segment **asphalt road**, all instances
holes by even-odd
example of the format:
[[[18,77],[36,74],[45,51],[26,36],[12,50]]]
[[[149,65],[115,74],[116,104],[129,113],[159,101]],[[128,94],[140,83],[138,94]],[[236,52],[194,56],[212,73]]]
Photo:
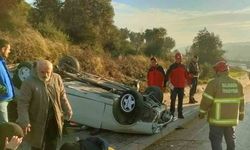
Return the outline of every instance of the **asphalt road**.
[[[211,150],[210,142],[208,138],[209,127],[205,119],[201,120],[197,118],[181,127],[177,127],[176,130],[144,150]],[[236,150],[249,150],[250,148],[250,141],[249,143],[250,135],[250,86],[249,86],[245,88],[245,98],[247,102],[247,104],[245,110],[246,115],[244,120],[236,127]],[[223,149],[226,149],[225,141],[223,141]]]

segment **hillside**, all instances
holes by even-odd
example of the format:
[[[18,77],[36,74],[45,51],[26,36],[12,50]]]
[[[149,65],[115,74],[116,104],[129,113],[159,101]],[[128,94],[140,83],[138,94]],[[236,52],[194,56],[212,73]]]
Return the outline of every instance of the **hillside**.
[[[11,48],[11,53],[7,63],[19,63],[23,61],[34,61],[42,58],[49,60],[56,64],[61,57],[65,55],[70,55],[76,57],[79,61],[81,65],[82,71],[88,72],[97,75],[131,85],[135,79],[141,81],[142,85],[145,85],[146,75],[149,65],[149,57],[152,56],[150,52],[159,56],[165,49],[168,50],[174,46],[174,41],[166,35],[166,29],[161,28],[157,29],[156,28],[147,30],[147,32],[153,32],[155,36],[161,31],[164,38],[168,39],[166,43],[162,43],[162,45],[158,46],[157,40],[149,42],[153,45],[143,43],[144,38],[141,33],[136,33],[132,32],[127,29],[118,29],[113,23],[114,12],[110,1],[81,1],[81,5],[72,1],[68,1],[64,3],[57,1],[50,1],[46,0],[38,1],[33,7],[23,0],[18,1],[12,0],[0,0],[0,38],[4,39],[10,42]],[[166,68],[166,63],[159,59],[160,64]],[[125,40],[131,35],[132,42]],[[155,44],[159,50],[155,52]],[[76,13],[73,8],[78,8]],[[145,48],[148,53],[144,54]],[[168,47],[163,46],[168,45]]]
[[[226,58],[236,60],[250,60],[250,42],[242,42],[238,43],[227,43],[223,44],[223,48],[226,52],[225,54]]]
[[[236,42],[234,43],[225,43],[224,42],[223,47],[222,49],[226,51],[225,56],[227,59],[234,60],[250,60],[250,42]],[[181,47],[177,48],[179,51],[185,54],[186,53],[186,49],[188,49],[191,47],[189,46],[184,46],[186,47]]]

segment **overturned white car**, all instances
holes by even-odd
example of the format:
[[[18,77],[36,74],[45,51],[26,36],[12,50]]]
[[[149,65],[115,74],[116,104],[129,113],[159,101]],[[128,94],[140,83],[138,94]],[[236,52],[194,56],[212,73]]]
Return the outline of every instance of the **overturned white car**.
[[[63,78],[66,91],[74,112],[72,119],[72,121],[80,124],[96,128],[111,130],[117,132],[131,133],[152,134],[157,133],[165,126],[172,121],[172,117],[166,109],[165,105],[162,104],[163,94],[158,87],[148,87],[143,94],[130,87],[125,85],[90,74],[81,72],[78,61],[74,57],[66,56],[60,60],[58,65],[55,69]],[[19,88],[21,84],[21,82],[27,78],[31,72],[32,64],[27,62],[22,62],[16,69],[13,77],[15,85]]]

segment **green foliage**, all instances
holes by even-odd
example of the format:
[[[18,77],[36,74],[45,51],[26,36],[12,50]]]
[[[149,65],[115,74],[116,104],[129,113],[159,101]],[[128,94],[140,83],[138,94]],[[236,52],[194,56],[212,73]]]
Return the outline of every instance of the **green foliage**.
[[[107,45],[105,44],[110,43],[111,36],[113,35],[114,26],[113,25],[113,19],[114,13],[113,8],[111,4],[111,0],[90,0],[92,1],[84,0],[65,0],[64,8],[63,8],[61,16],[64,25],[63,28],[66,32],[72,39],[73,41],[77,42],[81,42],[88,43],[94,45],[96,44],[96,42],[100,43],[103,45]]]
[[[242,77],[245,73],[246,75],[246,71],[245,71],[240,68],[234,67],[236,68],[230,68],[229,71],[229,75],[235,78],[237,78]]]
[[[222,58],[222,57],[225,52],[226,51],[222,50],[222,42],[219,37],[219,36],[214,35],[214,33],[209,33],[205,27],[203,30],[199,31],[199,32],[195,38],[194,37],[193,43],[190,49],[190,53],[193,55],[196,55],[200,57],[199,62],[202,64],[208,63],[209,64],[213,64],[217,61]]]
[[[55,21],[52,23],[57,23],[59,15],[60,15],[60,11],[63,5],[62,4],[61,0],[37,0],[34,2],[34,6],[35,6],[31,11],[31,17],[30,19],[33,25],[35,26],[42,22],[46,22],[48,19],[50,22]]]
[[[201,67],[201,71],[200,78],[204,80],[204,79],[208,79],[213,77],[215,73],[211,64],[205,63],[200,66]]]
[[[144,53],[149,56],[153,55],[155,56],[162,57],[162,58],[166,57],[169,52],[170,54],[170,50],[175,46],[175,42],[172,38],[167,36],[167,32],[166,29],[162,28],[154,28],[152,29],[147,29],[145,32],[144,37],[146,41],[146,47]]]
[[[68,36],[66,36],[63,32],[56,28],[54,24],[52,22],[48,21],[47,21],[43,23],[39,23],[37,26],[37,29],[43,36],[44,37],[48,38],[54,41],[59,41],[64,42],[64,43],[68,41]]]
[[[131,32],[129,35],[129,36],[131,43],[131,44],[134,48],[137,54],[141,52],[143,47],[144,47],[144,33],[139,33]]]
[[[133,55],[145,53],[148,56],[152,56],[152,55],[163,58],[166,58],[167,54],[171,52],[170,51],[175,45],[175,41],[170,37],[166,36],[166,29],[162,28],[147,29],[144,33],[130,31],[126,28],[123,28],[118,31],[120,32],[115,34],[117,35],[112,37],[116,37],[116,44],[111,44],[108,49],[113,52],[112,53],[112,54],[119,55]],[[119,52],[114,52],[114,51],[118,51]]]
[[[120,36],[121,40],[127,40],[128,39],[130,35],[130,31],[126,28],[121,28],[120,31]]]
[[[20,28],[27,26],[27,23],[26,18],[28,14],[29,8],[30,8],[29,5],[22,0],[0,0],[0,30],[4,31],[8,31],[12,32],[16,31]]]

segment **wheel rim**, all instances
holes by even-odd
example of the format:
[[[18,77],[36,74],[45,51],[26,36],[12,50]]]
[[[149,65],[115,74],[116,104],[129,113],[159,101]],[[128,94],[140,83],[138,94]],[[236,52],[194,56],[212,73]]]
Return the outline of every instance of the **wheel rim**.
[[[125,94],[121,99],[121,107],[123,111],[128,113],[133,111],[135,107],[135,99],[133,95],[129,94]]]
[[[31,70],[27,67],[21,67],[20,69],[19,67],[18,73],[18,77],[19,77],[21,81],[23,81],[29,77],[30,75]]]

